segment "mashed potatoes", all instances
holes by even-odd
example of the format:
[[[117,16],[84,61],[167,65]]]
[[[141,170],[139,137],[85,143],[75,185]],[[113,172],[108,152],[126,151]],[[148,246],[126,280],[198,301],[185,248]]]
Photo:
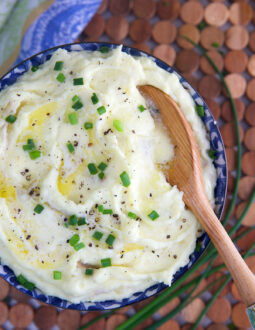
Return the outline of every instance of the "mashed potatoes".
[[[172,96],[179,104],[193,128],[200,149],[206,192],[212,206],[214,202],[213,192],[216,180],[216,172],[207,153],[209,146],[201,119],[197,116],[192,99],[188,93],[181,85],[177,77],[157,67],[153,61],[147,58],[134,58],[122,52],[120,47],[106,54],[82,51],[69,53],[64,50],[58,50],[49,61],[25,74],[13,85],[0,93],[0,254],[3,263],[11,267],[24,285],[33,283],[45,293],[67,299],[74,302],[125,298],[158,282],[163,282],[170,285],[174,273],[187,263],[201,229],[195,217],[184,205],[181,192],[167,182],[163,172],[174,156],[173,146],[160,117],[151,111],[136,86],[143,84],[152,84]]]

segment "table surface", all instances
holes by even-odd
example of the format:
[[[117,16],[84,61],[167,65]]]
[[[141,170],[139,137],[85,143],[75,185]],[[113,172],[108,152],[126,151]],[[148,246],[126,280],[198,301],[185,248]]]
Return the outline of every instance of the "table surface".
[[[215,73],[204,58],[187,42],[180,36],[184,34],[204,46],[224,74],[237,106],[243,150],[242,163],[242,176],[238,193],[238,203],[231,217],[229,227],[235,223],[235,217],[240,215],[247,200],[255,184],[255,54],[255,18],[255,1],[225,1],[133,0],[104,0],[97,13],[79,38],[79,41],[112,41],[136,47],[160,58],[177,69],[205,99],[219,125],[226,148],[229,175],[228,190],[228,202],[231,197],[234,185],[236,161],[236,144],[233,128],[233,117],[231,113],[230,106],[223,89]],[[60,311],[32,299],[8,285],[4,280],[0,279],[0,328],[7,329],[59,329],[74,330],[100,314],[96,311],[85,314],[77,311]],[[234,329],[248,329],[244,306],[240,301],[235,285],[231,282],[221,294],[202,321],[198,329],[223,330],[232,324]],[[217,288],[216,285],[197,298],[176,317],[165,325],[162,329],[191,329],[190,324],[194,321]],[[97,323],[94,329],[113,329],[149,302],[147,300],[120,310],[117,314]],[[163,307],[139,329],[144,329],[156,319],[167,314],[180,303],[180,298],[176,298],[171,302]],[[244,253],[255,240],[255,228],[238,242],[238,246]],[[255,203],[245,218],[239,232],[255,225]],[[216,272],[216,275],[204,280],[199,284],[197,292],[201,291],[210,282],[215,281],[221,274]],[[255,257],[249,257],[248,264],[255,274]],[[222,263],[219,258],[214,265]]]

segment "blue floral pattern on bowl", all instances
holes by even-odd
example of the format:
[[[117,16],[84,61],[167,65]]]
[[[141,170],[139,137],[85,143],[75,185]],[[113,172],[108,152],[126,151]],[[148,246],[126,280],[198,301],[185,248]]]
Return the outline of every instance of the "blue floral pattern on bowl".
[[[201,97],[182,76],[171,67],[162,61],[148,54],[136,49],[127,46],[123,46],[122,51],[133,56],[143,56],[148,57],[156,63],[161,68],[171,73],[175,72],[184,88],[188,90],[196,105],[204,105],[205,115],[201,118],[206,128],[210,142],[211,148],[216,151],[214,163],[217,173],[217,181],[215,189],[215,213],[219,219],[223,211],[226,193],[227,182],[226,159],[224,145],[215,121],[205,102]],[[105,310],[123,307],[129,304],[135,303],[154,295],[167,287],[167,285],[160,283],[154,285],[142,292],[136,292],[131,296],[119,301],[111,300],[100,302],[83,302],[75,304],[57,297],[45,295],[42,291],[36,288],[32,291],[28,290],[18,283],[16,277],[11,269],[4,265],[0,264],[0,276],[16,288],[32,297],[45,303],[50,304],[63,309],[74,309],[82,311],[97,310]],[[26,60],[15,67],[0,79],[0,92],[7,86],[11,85],[23,74],[35,65],[40,65],[49,60],[55,51],[60,48],[70,51],[97,51],[103,46],[113,49],[119,45],[106,43],[92,43],[67,44],[44,51]],[[197,241],[197,248],[190,256],[188,264],[177,271],[174,276],[173,283],[182,276],[194,264],[204,251],[210,241],[208,236],[205,232]]]

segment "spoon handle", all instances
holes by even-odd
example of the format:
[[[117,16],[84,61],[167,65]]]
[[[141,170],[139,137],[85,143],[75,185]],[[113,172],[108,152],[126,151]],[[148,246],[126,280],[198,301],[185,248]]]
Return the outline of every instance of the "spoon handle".
[[[255,277],[241,256],[227,233],[221,223],[216,216],[209,203],[203,191],[199,191],[201,193],[196,195],[202,197],[198,199],[192,198],[185,202],[196,216],[211,239],[214,245],[218,251],[230,273],[237,287],[241,297],[248,307],[252,306],[255,302]]]

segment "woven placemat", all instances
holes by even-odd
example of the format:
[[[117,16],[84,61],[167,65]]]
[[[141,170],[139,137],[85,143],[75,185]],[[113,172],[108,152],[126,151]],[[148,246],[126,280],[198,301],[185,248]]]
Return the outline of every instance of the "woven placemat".
[[[238,194],[239,202],[232,214],[231,226],[235,221],[235,217],[240,215],[255,184],[255,54],[255,17],[254,13],[255,3],[251,1],[226,1],[132,0],[104,0],[98,11],[77,41],[112,41],[133,46],[156,56],[176,68],[205,99],[219,125],[226,148],[229,175],[228,190],[228,202],[233,190],[236,162],[236,141],[234,133],[233,118],[228,100],[214,71],[207,62],[181,35],[186,35],[206,48],[209,54],[224,74],[236,103],[240,125],[240,131],[243,145],[242,168],[242,176]],[[73,330],[88,322],[101,313],[95,312],[83,313],[69,310],[61,311],[36,301],[9,286],[4,280],[0,279],[0,328],[7,329],[59,329]],[[245,307],[241,302],[235,285],[231,282],[221,293],[202,321],[198,329],[220,330],[229,329],[248,329],[249,325],[245,312]],[[176,317],[159,328],[174,330],[189,329],[219,285],[219,283],[203,294],[189,305]],[[148,303],[151,299],[124,308],[107,319],[102,319],[89,329],[113,329]],[[145,329],[156,319],[167,314],[180,303],[180,299],[176,298],[163,307],[154,316],[135,329]],[[255,240],[255,228],[247,235],[238,241],[238,246],[244,253]],[[255,204],[252,205],[238,233],[255,225]],[[216,280],[222,274],[219,272],[207,279],[203,279],[196,290],[195,294],[204,289],[208,283]],[[251,257],[246,261],[255,274],[255,257]],[[218,265],[222,262],[218,257],[214,265]]]

